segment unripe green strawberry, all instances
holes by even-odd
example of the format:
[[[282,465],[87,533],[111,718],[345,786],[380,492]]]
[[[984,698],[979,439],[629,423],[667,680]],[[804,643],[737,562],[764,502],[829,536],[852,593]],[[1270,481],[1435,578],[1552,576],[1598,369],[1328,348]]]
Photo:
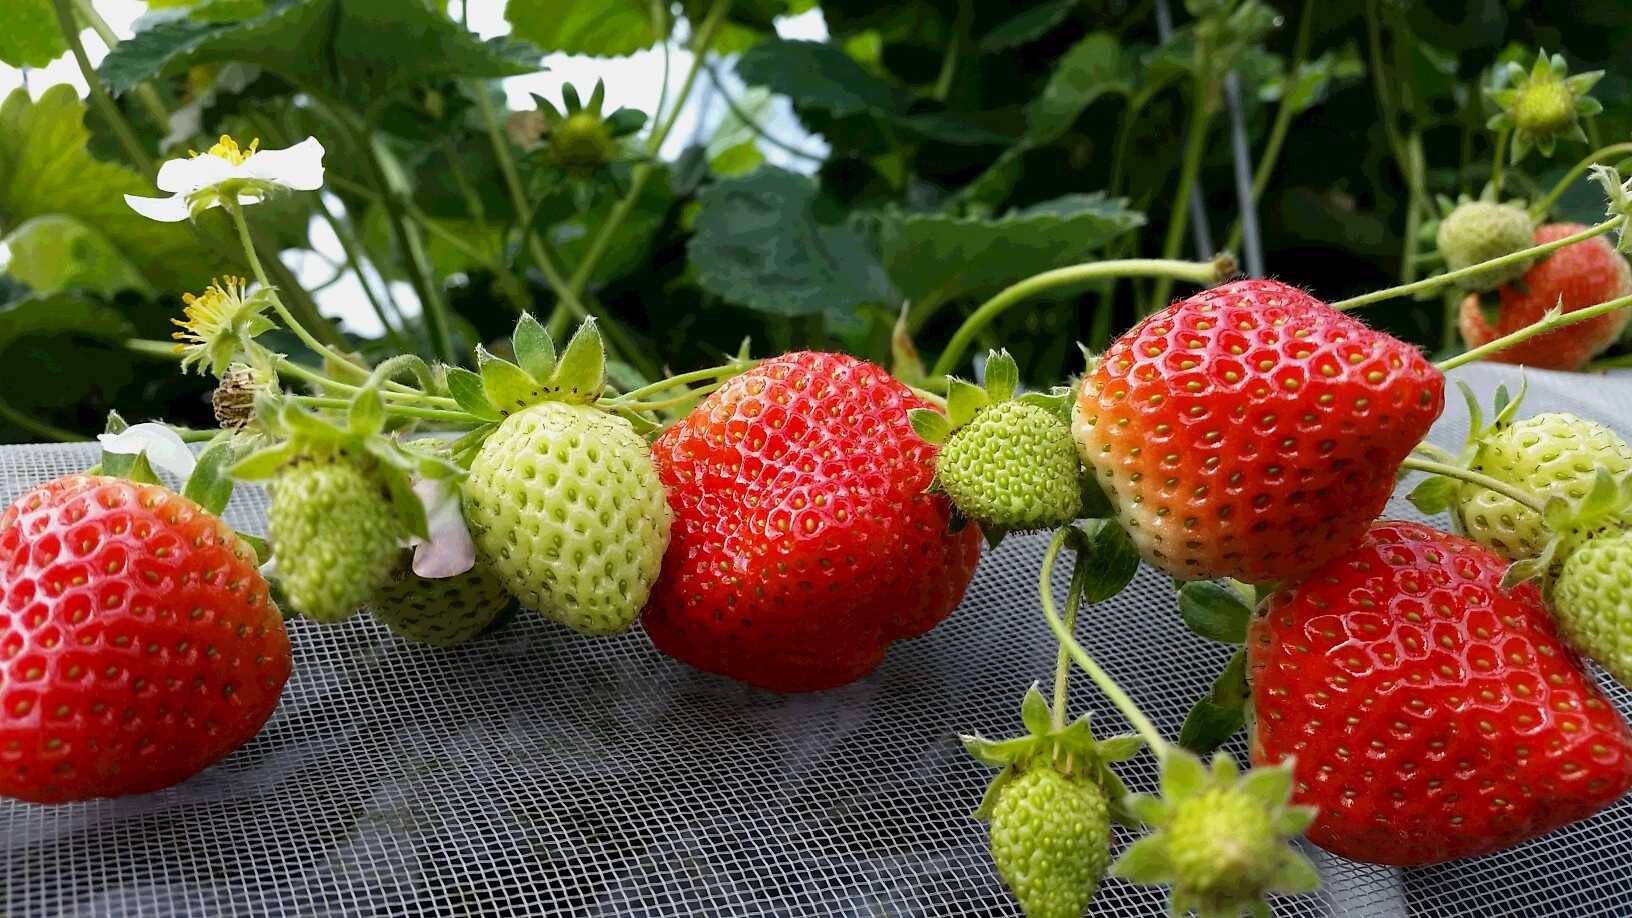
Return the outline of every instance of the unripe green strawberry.
[[[1009,530],[1031,530],[1057,527],[1074,519],[1080,509],[1081,493],[1077,452],[1068,424],[1053,412],[1034,404],[1013,401],[996,403],[981,409],[967,425],[951,433],[936,458],[936,482],[965,517]]]
[[[446,647],[463,644],[478,637],[512,601],[501,580],[480,564],[461,574],[444,578],[424,578],[417,576],[406,563],[399,565],[369,605],[372,615],[401,637],[414,642]]]
[[[1271,821],[1269,809],[1262,802],[1234,786],[1215,786],[1175,805],[1169,824],[1169,851],[1174,877],[1174,889],[1183,891],[1204,915],[1224,911],[1228,906],[1260,895],[1278,858],[1282,840]]]
[[[1085,912],[1109,863],[1109,813],[1105,796],[1093,781],[1069,779],[1045,763],[1034,763],[1006,782],[998,792],[991,811],[990,838],[993,858],[999,873],[1029,918],[1077,918]]]
[[[1533,245],[1534,224],[1525,209],[1513,205],[1482,201],[1468,201],[1459,205],[1439,223],[1436,245],[1450,272],[1526,249]],[[1534,261],[1527,260],[1484,271],[1457,281],[1457,286],[1468,291],[1490,290],[1523,275]]]
[[[543,402],[512,415],[487,439],[474,459],[464,489],[466,514],[481,557],[522,605],[584,634],[603,635],[624,631],[640,611],[657,576],[668,541],[672,515],[646,443],[626,421],[585,405]]]
[[[392,507],[387,488],[376,473],[374,460],[342,451],[310,454],[294,459],[280,471],[271,486],[272,502],[266,518],[277,576],[291,607],[312,620],[328,623],[347,619],[389,579],[402,542],[409,536]]]
[[[1566,558],[1552,587],[1552,610],[1565,636],[1579,652],[1593,659],[1623,685],[1632,687],[1632,529],[1613,527],[1595,533],[1573,549]]]
[[[1561,497],[1573,502],[1581,500],[1591,487],[1599,467],[1618,478],[1632,471],[1632,447],[1605,426],[1565,413],[1547,413],[1496,427],[1476,440],[1471,469],[1542,497]],[[1521,560],[1539,555],[1550,534],[1539,514],[1508,497],[1474,484],[1460,483],[1450,508],[1464,534],[1509,560]]]

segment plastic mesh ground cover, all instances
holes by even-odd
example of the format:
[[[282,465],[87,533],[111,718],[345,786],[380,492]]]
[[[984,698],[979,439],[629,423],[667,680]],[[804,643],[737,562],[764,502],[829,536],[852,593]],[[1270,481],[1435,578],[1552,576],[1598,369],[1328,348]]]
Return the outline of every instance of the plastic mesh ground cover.
[[[465,649],[439,650],[407,645],[364,617],[338,627],[294,623],[295,672],[273,721],[251,745],[181,787],[137,798],[53,807],[0,803],[0,913],[10,915],[129,914],[1006,915],[1016,911],[990,864],[982,826],[969,817],[992,773],[961,752],[957,732],[1008,735],[1018,729],[1018,701],[1027,685],[1050,676],[1055,649],[1033,594],[1042,540],[1014,538],[986,557],[962,607],[930,636],[896,646],[874,676],[830,693],[785,697],[741,687],[662,657],[639,632],[612,639],[582,639],[533,617]],[[1316,855],[1326,884],[1318,895],[1277,901],[1277,915],[1624,916],[1632,912],[1632,800],[1597,817],[1503,854],[1430,869],[1395,871]],[[1083,642],[1172,736],[1228,655],[1228,649],[1188,635],[1173,608],[1171,583],[1147,569],[1120,598],[1084,614]],[[1532,373],[1527,411],[1575,410],[1632,434],[1632,381]],[[91,462],[89,447],[0,448],[0,498]],[[1165,915],[1162,893],[1109,880],[1095,901],[1093,915]],[[1074,682],[1073,710],[1094,709],[1102,730],[1126,728],[1080,675]],[[261,532],[264,496],[244,488],[227,514],[234,525]],[[1455,449],[1465,433],[1465,411],[1454,396],[1433,438]],[[1474,367],[1460,372],[1484,398],[1514,370]],[[1123,770],[1135,788],[1151,788],[1154,768],[1146,756]],[[1610,687],[1621,711],[1632,710],[1632,693]],[[1398,500],[1392,513],[1417,515]]]

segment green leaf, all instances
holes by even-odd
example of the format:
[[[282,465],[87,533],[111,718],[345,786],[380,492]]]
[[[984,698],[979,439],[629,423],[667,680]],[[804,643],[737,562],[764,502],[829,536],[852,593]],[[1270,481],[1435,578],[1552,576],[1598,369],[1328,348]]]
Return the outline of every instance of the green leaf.
[[[100,449],[98,467],[99,473],[113,477],[124,477],[140,454],[115,453]],[[103,432],[110,434],[119,434],[131,425],[117,412],[110,409]]]
[[[461,409],[483,420],[496,422],[502,419],[502,415],[497,411],[487,397],[482,376],[465,368],[447,367],[446,372],[448,390]]]
[[[882,212],[858,218],[875,232],[888,276],[902,295],[915,301],[939,302],[954,298],[986,295],[1042,271],[1090,260],[1106,243],[1144,224],[1144,216],[1127,208],[1125,201],[1095,193],[1066,195],[995,219],[935,213]]]
[[[77,219],[59,214],[47,214],[30,219],[0,240],[0,245],[10,250],[10,258],[3,269],[38,292],[47,293],[75,287],[107,297],[128,289],[151,295],[154,291],[146,280],[106,238]]]
[[[50,0],[9,0],[0,9],[0,61],[13,67],[44,68],[67,50]]]
[[[1080,0],[1055,0],[1033,6],[1012,17],[990,30],[979,40],[978,47],[984,53],[994,53],[1023,45],[1039,39],[1057,27],[1078,4]]]
[[[256,452],[238,462],[230,468],[229,473],[233,478],[242,481],[266,480],[273,477],[283,465],[293,457],[296,448],[286,442]]]
[[[896,304],[900,301],[871,248],[855,229],[819,217],[816,184],[806,177],[776,168],[763,168],[746,177],[717,182],[702,191],[688,254],[701,286],[726,300],[771,315],[792,316],[830,313],[847,317],[863,305]]]
[[[1408,498],[1415,507],[1425,514],[1432,515],[1443,512],[1449,507],[1459,488],[1459,482],[1446,477],[1435,475],[1420,482],[1410,493]]]
[[[1111,868],[1110,874],[1136,884],[1152,885],[1164,883],[1172,877],[1173,869],[1169,858],[1167,839],[1161,835],[1147,835],[1129,846]]]
[[[1047,701],[1042,694],[1037,684],[1034,682],[1024,697],[1021,711],[1022,721],[1031,734],[1039,736],[1048,734],[1052,728],[1050,709]]]
[[[482,79],[526,74],[538,68],[538,54],[531,46],[502,39],[485,42],[453,21],[433,2],[417,0],[272,0],[264,14],[242,21],[202,21],[191,17],[157,23],[114,47],[98,69],[111,90],[121,94],[141,82],[203,64],[227,61],[255,64],[276,73],[303,89],[346,96],[363,107],[410,86],[451,78]]]
[[[663,167],[658,166],[612,235],[591,277],[594,284],[602,284],[643,271],[651,264],[652,249],[676,202],[675,193]],[[570,272],[579,265],[603,226],[609,223],[613,210],[621,206],[622,196],[603,195],[591,208],[582,210],[565,201],[549,212],[541,212],[538,222],[539,231],[547,233],[566,270]]]
[[[547,330],[529,313],[523,313],[517,324],[512,337],[513,347],[520,367],[535,380],[548,380],[556,368],[556,358],[554,344]]]
[[[990,400],[985,390],[965,380],[949,377],[948,393],[946,399],[946,414],[948,422],[953,429],[961,428],[969,423],[980,410],[988,405]]]
[[[1199,755],[1210,754],[1242,728],[1245,721],[1245,711],[1250,693],[1245,674],[1246,659],[1244,650],[1238,649],[1231,657],[1215,681],[1209,695],[1196,703],[1187,716],[1180,733],[1179,744]]]
[[[158,193],[142,177],[120,165],[98,161],[87,151],[86,108],[70,85],[51,85],[36,102],[22,88],[13,92],[0,107],[0,225],[9,229],[8,241],[17,236],[24,244],[23,269],[36,278],[63,285],[82,282],[88,270],[114,270],[95,284],[102,291],[125,284],[140,289],[200,289],[224,267],[218,258],[204,254],[185,225],[156,223],[133,212],[122,198],[124,194],[153,195]],[[54,241],[84,255],[86,262],[62,276],[30,262],[41,246],[50,246],[52,232],[70,233],[71,238]],[[133,267],[146,282],[139,285],[119,263]],[[46,238],[34,238],[30,225],[40,227]]]
[[[1185,623],[1194,633],[1207,639],[1229,644],[1242,644],[1253,610],[1233,591],[1209,580],[1185,583],[1178,592],[1178,607]]]
[[[194,470],[183,488],[183,495],[194,501],[211,514],[218,515],[224,510],[233,493],[234,485],[226,470],[227,465],[236,457],[231,433],[224,432],[212,440],[198,456]]]
[[[710,171],[719,176],[730,177],[745,175],[752,172],[765,162],[764,157],[754,142],[747,141],[729,147],[710,157],[709,162]]]
[[[386,417],[384,401],[378,388],[370,386],[358,391],[351,401],[348,412],[348,426],[351,433],[367,437],[383,431]]]
[[[508,415],[537,403],[544,397],[542,386],[514,364],[493,355],[479,344],[476,353],[484,392],[489,403],[502,415]]]
[[[405,530],[411,535],[423,539],[428,537],[428,524],[423,503],[413,489],[411,477],[402,470],[386,465],[380,465],[380,471],[388,490],[392,507]],[[370,442],[370,452],[378,455],[381,450],[375,448],[376,442],[386,449],[390,447],[382,441]]]
[[[996,350],[989,353],[984,369],[984,383],[991,402],[995,403],[1007,401],[1013,398],[1019,384],[1019,368],[1013,357],[1005,350]]]
[[[653,23],[651,16],[652,5],[644,0],[507,0],[505,15],[515,37],[530,42],[543,51],[604,57],[626,55],[651,46],[661,38],[658,24]]]
[[[898,110],[895,88],[875,76],[837,47],[819,42],[779,40],[760,43],[742,55],[736,66],[737,74],[748,84],[767,88],[778,94],[788,96],[796,107],[815,109],[840,117],[865,113],[888,114]]]
[[[555,369],[548,381],[548,387],[560,396],[571,396],[568,400],[587,403],[597,399],[605,387],[605,346],[594,317],[589,317],[583,321],[567,344]]]
[[[926,408],[915,408],[908,411],[909,421],[915,433],[922,439],[933,444],[942,444],[952,432],[951,427],[945,416],[937,410]]]
[[[1106,520],[1100,520],[1082,525],[1085,538],[1078,563],[1086,566],[1086,575],[1083,581],[1082,601],[1089,604],[1105,602],[1120,593],[1136,575],[1140,561],[1139,553],[1120,525]]]

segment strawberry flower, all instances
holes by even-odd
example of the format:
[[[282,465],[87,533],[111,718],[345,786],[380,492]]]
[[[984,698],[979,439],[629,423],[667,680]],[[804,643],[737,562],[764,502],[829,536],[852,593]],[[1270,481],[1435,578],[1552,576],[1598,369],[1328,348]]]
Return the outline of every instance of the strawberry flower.
[[[188,158],[165,161],[156,177],[157,188],[172,193],[167,199],[125,194],[126,203],[139,214],[161,222],[178,222],[192,218],[207,209],[229,203],[243,205],[258,203],[278,189],[309,191],[322,188],[324,147],[314,136],[283,150],[259,150],[257,140],[242,148],[232,137],[225,135],[204,154],[191,153]]]
[[[171,427],[155,422],[145,422],[133,425],[117,433],[105,433],[98,435],[98,441],[105,452],[123,455],[139,455],[145,453],[149,463],[155,470],[167,472],[183,482],[190,478],[196,464],[195,457],[182,438]]]

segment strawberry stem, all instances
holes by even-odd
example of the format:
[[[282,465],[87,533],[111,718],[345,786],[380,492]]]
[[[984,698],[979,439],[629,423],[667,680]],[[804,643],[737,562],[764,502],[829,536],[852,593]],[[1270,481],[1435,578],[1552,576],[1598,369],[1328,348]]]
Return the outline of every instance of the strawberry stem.
[[[1414,282],[1380,290],[1331,303],[1333,309],[1346,310],[1387,300],[1438,289],[1463,278],[1489,270],[1541,256],[1564,247],[1609,233],[1621,225],[1624,218],[1618,216],[1580,232],[1551,242],[1541,244],[1461,269]]]
[[[1632,156],[1632,142],[1624,142],[1603,147],[1590,153],[1560,179],[1549,193],[1538,201],[1530,210],[1531,218],[1538,222],[1544,218],[1572,183],[1579,179],[1594,164],[1615,157]]]
[[[1078,666],[1082,668],[1136,730],[1159,759],[1165,759],[1170,749],[1170,745],[1128,695],[1093,659],[1075,639],[1071,631],[1060,618],[1052,599],[1052,574],[1060,552],[1075,529],[1069,525],[1061,528],[1054,536],[1045,554],[1040,574],[1039,589],[1043,612],[1061,647]]]
[[[1126,277],[1155,277],[1181,280],[1202,285],[1217,283],[1223,280],[1220,261],[1196,262],[1167,259],[1125,259],[1085,263],[1046,271],[1020,281],[999,292],[975,310],[958,329],[930,372],[932,378],[947,375],[959,366],[965,353],[979,332],[1010,307],[1031,296],[1052,289],[1099,279]]]
[[[1560,312],[1556,306],[1535,323],[1435,364],[1443,373],[1506,349],[1533,337],[1573,324],[1601,316],[1632,305],[1632,296],[1626,296],[1589,307],[1565,313]]]
[[[1401,463],[1402,468],[1438,475],[1474,484],[1515,500],[1527,508],[1539,514],[1544,513],[1544,501],[1534,494],[1505,482],[1461,466],[1414,457],[1409,457]]]
[[[1060,730],[1066,726],[1070,658],[1062,643],[1057,655],[1052,714],[1052,722],[1055,729]],[[1074,562],[1072,577],[1067,597],[1064,621],[1066,629],[1073,634],[1088,573],[1087,567],[1080,552]]]
[[[387,403],[385,409],[387,415],[408,418],[442,421],[476,427],[483,423],[480,419],[463,411],[420,407],[416,406]],[[291,401],[308,407],[332,409],[347,409],[351,403],[351,399],[313,396],[290,396]]]

